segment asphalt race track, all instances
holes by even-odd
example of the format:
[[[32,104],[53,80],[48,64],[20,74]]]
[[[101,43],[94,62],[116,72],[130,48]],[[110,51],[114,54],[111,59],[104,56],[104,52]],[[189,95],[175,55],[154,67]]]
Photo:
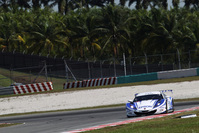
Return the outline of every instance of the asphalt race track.
[[[29,115],[18,116],[8,117],[0,117],[0,123],[24,123],[19,125],[1,128],[0,129],[0,133],[58,133],[65,132],[78,129],[86,128],[104,124],[117,122],[120,121],[128,120],[130,119],[126,117],[125,106],[123,107],[118,107],[102,109],[94,109],[90,110],[74,111],[60,112],[48,113]],[[194,107],[198,107],[199,105],[199,101],[196,101],[192,102],[186,102],[174,103],[175,105],[175,110],[179,110]],[[130,118],[131,119],[136,119],[134,118]]]

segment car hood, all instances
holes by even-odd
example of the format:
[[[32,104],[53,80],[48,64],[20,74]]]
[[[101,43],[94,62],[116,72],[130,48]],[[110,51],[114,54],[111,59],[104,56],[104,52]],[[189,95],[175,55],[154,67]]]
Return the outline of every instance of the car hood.
[[[134,102],[134,104],[138,111],[139,110],[146,110],[154,108],[154,107],[158,100],[143,100],[145,101],[140,101]]]

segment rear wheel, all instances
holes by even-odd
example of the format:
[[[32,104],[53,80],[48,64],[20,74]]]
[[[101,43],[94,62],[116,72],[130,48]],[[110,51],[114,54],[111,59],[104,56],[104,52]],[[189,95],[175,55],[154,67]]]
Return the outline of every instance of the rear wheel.
[[[171,113],[174,112],[174,103],[172,99],[172,108]]]
[[[170,113],[174,112],[174,103],[172,99],[171,103],[168,103],[171,104],[171,107],[168,108],[168,104],[167,106],[166,109],[168,110],[165,112]]]

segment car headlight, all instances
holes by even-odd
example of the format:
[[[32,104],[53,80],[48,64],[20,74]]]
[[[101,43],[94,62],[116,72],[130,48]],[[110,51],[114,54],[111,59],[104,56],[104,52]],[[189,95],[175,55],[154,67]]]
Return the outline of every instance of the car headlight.
[[[131,110],[132,109],[136,109],[135,105],[130,105]]]
[[[134,104],[135,103],[127,103],[126,106],[126,108],[131,110],[134,109],[135,111],[136,107]]]

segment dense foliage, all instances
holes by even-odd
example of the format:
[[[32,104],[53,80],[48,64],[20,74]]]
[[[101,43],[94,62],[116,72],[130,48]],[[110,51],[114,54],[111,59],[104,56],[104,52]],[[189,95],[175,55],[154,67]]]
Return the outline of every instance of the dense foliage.
[[[76,5],[79,8],[73,8],[74,10],[67,11],[64,16],[62,11],[57,12],[53,11],[48,5],[44,9],[40,8],[41,4],[31,9],[31,4],[21,6],[17,5],[10,7],[6,5],[2,6],[2,1],[0,1],[1,6],[0,15],[0,50],[5,51],[12,52],[14,51],[23,53],[54,56],[77,59],[79,58],[86,59],[104,59],[114,57],[122,57],[123,53],[125,53],[127,57],[138,56],[146,54],[165,54],[177,51],[177,48],[181,52],[186,52],[189,50],[195,50],[197,45],[199,42],[199,14],[196,4],[192,6],[193,8],[189,8],[190,4],[183,8],[178,8],[178,4],[172,9],[168,10],[163,6],[157,7],[154,3],[151,9],[146,10],[146,6],[142,3],[136,7],[138,9],[131,9],[124,6],[110,4],[110,6],[106,0],[106,4],[101,3],[102,7],[96,7],[97,4],[89,5],[81,7]],[[129,5],[133,3],[133,1],[129,1]]]

